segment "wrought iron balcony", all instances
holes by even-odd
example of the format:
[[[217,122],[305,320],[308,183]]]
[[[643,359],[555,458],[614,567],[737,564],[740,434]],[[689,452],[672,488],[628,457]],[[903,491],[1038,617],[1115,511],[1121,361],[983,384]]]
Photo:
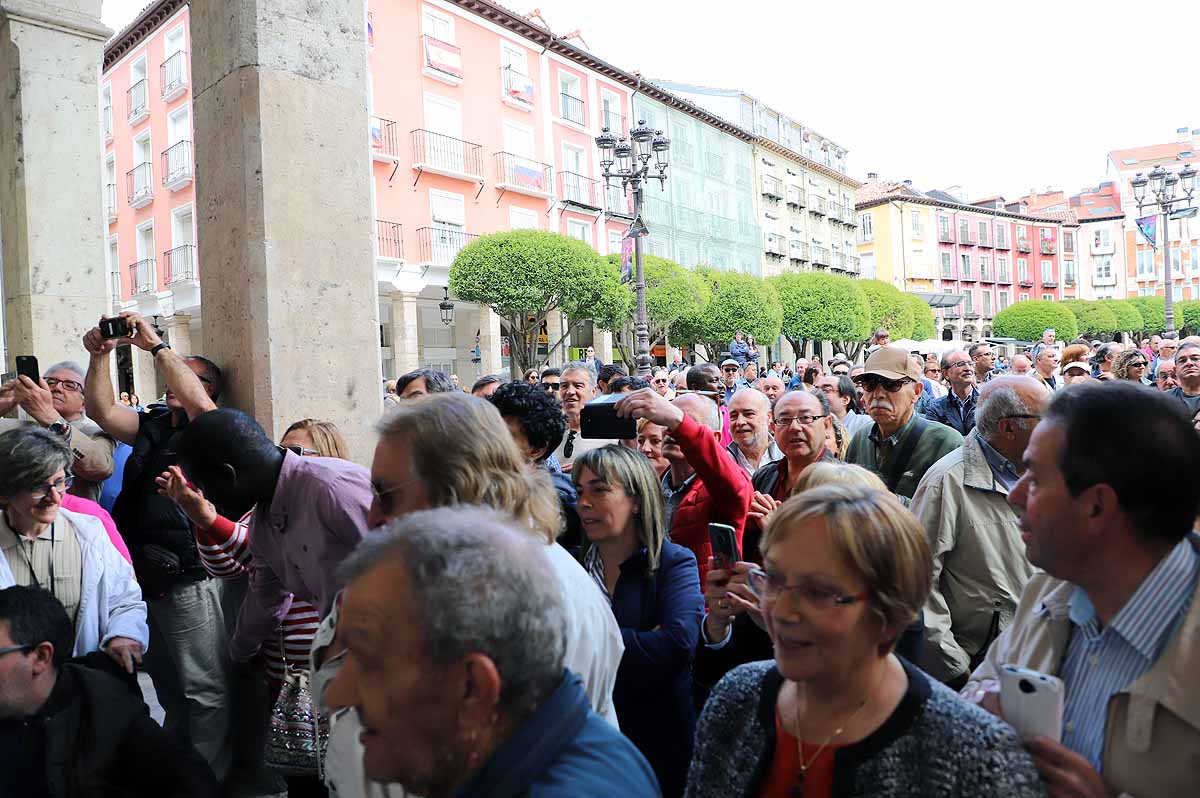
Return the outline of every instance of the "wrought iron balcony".
[[[153,292],[156,288],[156,262],[154,258],[148,258],[135,262],[129,266],[130,282],[133,294],[141,294]]]
[[[993,247],[998,250],[1010,250],[1011,246],[1006,238],[997,238]]]
[[[938,236],[938,240],[942,243],[954,243],[954,234],[949,230],[939,229]]]
[[[166,270],[166,283],[171,285],[187,281],[198,281],[195,258],[195,245],[188,244],[176,247],[163,253]]]
[[[944,319],[952,321],[958,320],[962,318],[962,312],[956,308],[945,310]]]
[[[835,203],[829,203],[828,208],[828,216],[831,221],[841,222],[844,210],[844,208],[841,204]]]
[[[806,193],[804,189],[798,186],[789,185],[786,189],[787,199],[787,205],[794,208],[804,208],[806,200]]]
[[[599,181],[571,172],[559,172],[558,198],[566,203],[590,210],[598,210],[603,207],[601,196],[601,185]]]
[[[970,234],[969,231],[964,231],[960,229],[958,235],[958,244],[965,246],[974,246],[975,243]]]
[[[980,281],[986,283],[994,283],[991,273],[991,269],[981,265],[980,270]]]
[[[560,95],[561,115],[563,119],[578,125],[584,125],[584,100],[563,92]]]
[[[965,269],[961,271],[959,279],[963,282],[975,282],[977,278],[973,269]]]
[[[823,266],[829,266],[831,262],[830,251],[828,248],[818,245],[811,245],[812,263]]]
[[[153,201],[153,185],[152,164],[147,161],[135,167],[126,174],[127,180],[127,199],[129,206],[136,209],[143,207]]]
[[[1058,287],[1057,279],[1051,278],[1052,279],[1042,281],[1042,288],[1054,288]]]
[[[964,317],[969,320],[976,320],[981,318],[980,312],[976,310],[969,310],[965,312]]]
[[[548,197],[553,195],[552,175],[552,166],[506,152],[494,153],[498,189],[513,191],[539,197]]]
[[[956,280],[957,278],[954,268],[949,266],[944,265],[941,270],[941,280]]]
[[[144,78],[131,85],[127,91],[128,122],[132,125],[140,121],[148,116],[148,82]]]
[[[449,269],[457,255],[467,244],[480,236],[460,230],[443,227],[424,227],[416,230],[420,263]]]
[[[697,234],[702,234],[705,227],[703,215],[699,210],[694,209],[683,206],[675,206],[673,210],[674,222],[677,229],[683,232]]]
[[[761,194],[769,198],[776,199],[782,199],[784,195],[783,190],[783,184],[779,179],[769,175],[762,175],[762,183]]]
[[[736,221],[728,218],[716,216],[707,216],[709,237],[723,241],[735,241],[738,233],[738,225]]]
[[[1016,244],[1018,252],[1027,253],[1033,252],[1030,243],[1027,239],[1018,239]]]
[[[626,117],[614,111],[608,110],[603,110],[601,117],[601,123],[603,128],[605,128],[616,137],[621,137],[627,135],[627,126]]]
[[[604,187],[604,202],[606,215],[610,217],[614,216],[628,218],[632,218],[632,210],[629,198],[622,185],[616,184],[609,184]]]
[[[796,262],[805,262],[809,260],[808,243],[801,241],[793,240],[790,242],[789,255],[789,260]]]
[[[414,169],[474,182],[483,181],[483,162],[481,145],[465,141],[446,135],[422,129],[412,131],[413,165]]]
[[[725,162],[724,157],[721,153],[713,152],[705,152],[705,159],[708,173],[717,177],[723,177],[725,170]]]
[[[1052,240],[1042,239],[1040,243],[1040,250],[1042,254],[1055,254],[1057,251],[1057,244]]]
[[[424,55],[424,74],[451,85],[458,85],[463,81],[464,75],[460,48],[456,46],[427,35],[422,36]]]
[[[767,255],[778,258],[782,258],[785,253],[786,240],[779,236],[774,234],[768,234],[764,239],[764,250]]]
[[[825,198],[816,196],[810,196],[809,198],[808,211],[814,215],[821,216],[825,216],[827,204]]]
[[[984,236],[980,236],[978,242],[977,240],[976,246],[983,248],[992,248],[992,244],[989,239],[986,235]]]
[[[997,273],[996,282],[999,284],[1011,284],[1012,281],[1010,273],[1006,270],[999,270]]]
[[[390,162],[396,162],[399,157],[397,131],[395,123],[391,120],[380,117],[373,117],[371,121],[370,136],[372,158],[377,161]]]
[[[1076,277],[1072,274],[1067,274],[1064,279],[1064,287],[1074,287],[1076,284]]]
[[[384,220],[375,220],[377,255],[378,259],[400,262],[404,262],[404,248],[402,228],[401,223]]]
[[[161,94],[163,101],[169,102],[184,94],[188,86],[188,56],[186,52],[179,51],[167,58],[160,66],[160,76]]]
[[[1025,278],[1020,278],[1018,282],[1020,287],[1028,288],[1033,286],[1033,281],[1027,277]]]
[[[836,251],[832,253],[831,260],[831,267],[837,270],[844,270],[846,264],[845,255],[842,253]]]
[[[191,183],[193,178],[193,164],[191,143],[187,141],[180,141],[170,147],[161,154],[162,164],[162,180],[164,188],[171,191],[177,190]]]
[[[502,69],[503,98],[505,102],[515,105],[520,108],[530,108],[534,103],[534,84],[528,76],[516,70],[510,65]]]
[[[858,256],[849,256],[847,259],[847,271],[852,274],[859,274],[861,270],[860,259]]]

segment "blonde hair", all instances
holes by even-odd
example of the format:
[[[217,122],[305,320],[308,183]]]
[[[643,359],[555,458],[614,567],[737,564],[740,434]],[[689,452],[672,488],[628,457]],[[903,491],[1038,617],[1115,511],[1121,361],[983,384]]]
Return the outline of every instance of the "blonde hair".
[[[562,529],[562,516],[559,501],[550,476],[544,469],[527,464],[496,407],[486,400],[459,392],[444,392],[406,401],[380,423],[381,439],[402,442],[409,450],[414,471],[434,507],[461,504],[483,505],[497,509],[527,523],[550,543],[554,543]]]
[[[586,468],[610,486],[619,487],[637,504],[639,512],[635,514],[636,535],[638,542],[647,548],[650,573],[658,569],[663,543],[667,536],[664,506],[661,485],[649,460],[636,450],[614,445],[609,445],[586,452],[574,460],[571,479],[578,490],[581,472]]]
[[[348,445],[337,426],[332,422],[307,418],[296,422],[286,429],[283,438],[294,431],[304,431],[308,433],[313,442],[313,446],[320,456],[349,460]]]
[[[803,524],[814,521],[823,523],[838,554],[867,583],[868,605],[880,620],[888,639],[880,648],[883,653],[889,652],[904,629],[921,612],[931,590],[932,578],[932,556],[922,525],[890,492],[852,484],[826,484],[793,496],[769,515],[760,545],[765,560],[772,547],[792,534]]]
[[[845,460],[848,452],[850,440],[850,434],[844,425],[832,414],[828,417],[830,421],[836,448],[834,454],[840,462]]]
[[[807,467],[798,480],[792,492],[793,496],[811,489],[827,485],[840,485],[850,487],[874,489],[886,492],[886,486],[878,475],[859,465],[844,462],[820,461]]]

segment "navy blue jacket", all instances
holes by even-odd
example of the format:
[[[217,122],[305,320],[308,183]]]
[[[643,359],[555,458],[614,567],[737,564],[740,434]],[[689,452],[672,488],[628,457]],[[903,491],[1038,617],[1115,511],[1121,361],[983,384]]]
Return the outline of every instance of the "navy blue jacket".
[[[658,571],[648,575],[648,552],[643,548],[623,563],[612,599],[612,608],[626,646],[614,686],[613,699],[621,729],[648,759],[667,798],[682,795],[691,758],[696,715],[692,698],[692,662],[703,618],[703,595],[700,590],[697,562],[691,549],[664,541]]]
[[[975,414],[979,389],[975,388],[965,405],[965,415],[961,411],[951,391],[944,396],[929,402],[920,412],[927,418],[953,428],[965,437],[975,426]]]
[[[738,362],[741,367],[744,367],[750,358],[750,349],[747,341],[737,341],[736,339],[730,342],[729,349],[729,356]]]
[[[598,798],[610,796],[652,797],[661,795],[649,764],[629,740],[591,710],[579,676],[564,670],[564,677],[558,688],[512,734],[469,781],[454,792],[458,798],[557,798],[563,796]]]

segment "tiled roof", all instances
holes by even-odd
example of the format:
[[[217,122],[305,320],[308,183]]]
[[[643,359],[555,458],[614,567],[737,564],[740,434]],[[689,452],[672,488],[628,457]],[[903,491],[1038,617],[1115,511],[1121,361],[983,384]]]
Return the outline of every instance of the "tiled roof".
[[[1142,164],[1164,161],[1183,163],[1200,163],[1199,145],[1195,150],[1190,142],[1173,142],[1119,150],[1114,150],[1109,153],[1111,159],[1119,170],[1132,169]],[[1178,158],[1179,153],[1190,153],[1190,157]]]
[[[923,197],[923,194],[905,183],[896,181],[867,180],[856,192],[855,200],[856,204],[872,201],[886,197]]]
[[[103,53],[102,70],[106,70],[135,47],[177,11],[186,4],[186,0],[158,0],[144,8],[132,22],[106,42]]]

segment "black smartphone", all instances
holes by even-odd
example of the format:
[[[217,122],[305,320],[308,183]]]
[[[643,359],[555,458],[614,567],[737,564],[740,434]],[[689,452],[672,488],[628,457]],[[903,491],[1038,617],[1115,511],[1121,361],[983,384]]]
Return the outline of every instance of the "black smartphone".
[[[130,333],[129,325],[124,317],[102,318],[98,326],[104,339],[111,339],[128,337]]]
[[[615,403],[622,398],[625,394],[609,394],[597,398],[585,404],[581,412],[580,423],[581,427],[580,436],[586,439],[630,440],[637,437],[637,425],[635,419],[617,417]]]
[[[735,530],[732,526],[718,523],[710,523],[708,529],[714,562],[713,566],[715,570],[729,570],[740,558]]]
[[[26,356],[15,356],[17,376],[25,376],[32,380],[35,384],[39,384],[40,378],[40,373],[38,361],[36,356],[24,355]]]

